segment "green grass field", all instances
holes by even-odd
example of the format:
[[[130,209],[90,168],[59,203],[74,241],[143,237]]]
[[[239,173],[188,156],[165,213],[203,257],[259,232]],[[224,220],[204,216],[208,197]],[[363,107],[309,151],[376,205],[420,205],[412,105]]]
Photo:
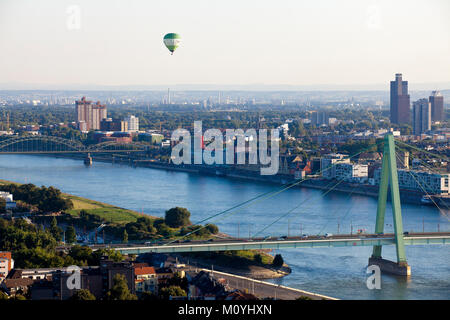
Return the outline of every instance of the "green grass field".
[[[95,215],[99,217],[104,220],[114,224],[125,224],[129,222],[134,222],[143,215],[138,212],[99,202],[94,200],[88,199],[73,195],[69,194],[63,193],[63,196],[71,200],[73,204],[73,209],[67,211],[67,213],[73,216],[79,216],[80,210],[84,209],[89,214]],[[13,182],[5,180],[0,180],[0,185],[11,184],[15,184],[20,185],[20,183]],[[157,218],[152,216],[144,215],[151,218]]]
[[[111,223],[116,224],[124,224],[130,222],[135,222],[142,214],[135,211],[122,208],[92,200],[79,197],[74,195],[64,194],[64,196],[72,201],[74,208],[66,212],[74,216],[78,216],[80,211],[80,210],[84,209],[89,214],[95,215]]]

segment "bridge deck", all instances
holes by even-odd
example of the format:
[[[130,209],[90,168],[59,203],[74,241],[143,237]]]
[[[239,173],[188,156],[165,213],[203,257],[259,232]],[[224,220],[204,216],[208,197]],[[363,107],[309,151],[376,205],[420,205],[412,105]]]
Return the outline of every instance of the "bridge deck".
[[[169,253],[192,252],[242,250],[273,249],[300,248],[342,247],[361,246],[388,245],[395,245],[395,239],[393,236],[376,238],[376,237],[363,238],[358,236],[351,237],[318,239],[311,240],[307,239],[289,240],[291,239],[281,240],[251,241],[247,240],[237,241],[230,240],[229,242],[224,241],[219,243],[209,242],[204,242],[198,243],[192,242],[175,244],[175,243],[161,245],[145,246],[140,245],[115,247],[114,249],[125,254],[160,253]],[[437,244],[441,245],[450,244],[450,233],[447,235],[426,235],[404,236],[405,245],[428,245]]]

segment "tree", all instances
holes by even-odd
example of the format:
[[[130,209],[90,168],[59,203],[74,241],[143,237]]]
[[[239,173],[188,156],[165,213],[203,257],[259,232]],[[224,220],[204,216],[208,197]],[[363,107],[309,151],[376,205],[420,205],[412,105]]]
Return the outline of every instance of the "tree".
[[[281,267],[284,263],[284,261],[281,255],[282,254],[276,254],[272,263],[274,267]]]
[[[128,234],[126,230],[127,229],[124,229],[122,241],[124,242],[122,243],[127,243],[128,241]]]
[[[69,226],[66,230],[65,239],[66,237],[65,242],[68,243],[72,243],[76,242],[76,232],[74,227],[73,226]]]
[[[99,264],[102,257],[107,257],[107,259],[112,260],[116,262],[124,261],[124,257],[120,252],[113,249],[102,248],[97,250],[92,253],[92,257],[94,258],[94,262],[93,265],[97,265]]]
[[[170,296],[175,297],[183,296],[187,296],[187,295],[186,291],[181,288],[182,287],[171,285],[173,286],[164,287],[159,290],[159,292],[162,298],[165,299],[169,299]]]
[[[0,197],[0,213],[4,213],[6,209],[6,200],[2,197]]]
[[[57,222],[57,221],[56,217],[53,217],[50,227],[50,232],[57,242],[62,240],[62,229],[58,227]]]
[[[212,224],[206,224],[206,226],[205,226],[208,231],[212,234],[217,234],[219,232],[219,228],[216,225]]]
[[[82,289],[75,291],[75,293],[71,296],[69,300],[81,301],[90,300],[96,300],[96,297],[87,289]]]
[[[169,237],[173,235],[173,232],[167,224],[163,223],[159,224],[158,224],[156,228],[159,234],[160,234],[165,237]]]
[[[96,260],[94,255],[92,249],[86,246],[75,245],[70,248],[69,252],[69,256],[73,258],[75,260],[84,265],[97,265],[98,261]]]
[[[191,224],[190,219],[190,213],[186,208],[176,207],[170,209],[166,211],[165,216],[165,222],[169,227],[176,228],[184,226]]]
[[[263,263],[261,254],[256,254],[255,253],[254,258],[255,263],[260,264],[262,264]]]
[[[106,296],[107,300],[137,300],[137,296],[131,293],[130,292],[124,275],[120,274],[116,274],[113,278],[113,285],[110,291],[107,292]]]

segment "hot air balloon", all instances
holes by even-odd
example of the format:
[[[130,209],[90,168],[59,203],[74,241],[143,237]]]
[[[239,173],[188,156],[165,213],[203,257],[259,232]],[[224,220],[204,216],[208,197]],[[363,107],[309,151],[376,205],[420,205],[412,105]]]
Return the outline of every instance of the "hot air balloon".
[[[178,47],[180,43],[181,39],[180,35],[175,33],[169,33],[165,35],[163,41],[166,46],[173,56],[173,53]]]

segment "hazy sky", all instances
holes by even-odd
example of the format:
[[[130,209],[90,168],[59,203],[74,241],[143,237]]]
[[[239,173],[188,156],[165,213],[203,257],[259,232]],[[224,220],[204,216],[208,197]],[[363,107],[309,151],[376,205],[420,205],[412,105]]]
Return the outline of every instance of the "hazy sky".
[[[280,84],[300,85],[321,84],[364,84],[385,83],[394,78],[394,73],[401,71],[409,82],[450,82],[450,0],[444,0],[267,0],[122,0],[0,0],[0,83],[63,84],[141,85],[180,84]],[[172,57],[161,41],[167,32],[178,32],[182,37],[182,44]]]

